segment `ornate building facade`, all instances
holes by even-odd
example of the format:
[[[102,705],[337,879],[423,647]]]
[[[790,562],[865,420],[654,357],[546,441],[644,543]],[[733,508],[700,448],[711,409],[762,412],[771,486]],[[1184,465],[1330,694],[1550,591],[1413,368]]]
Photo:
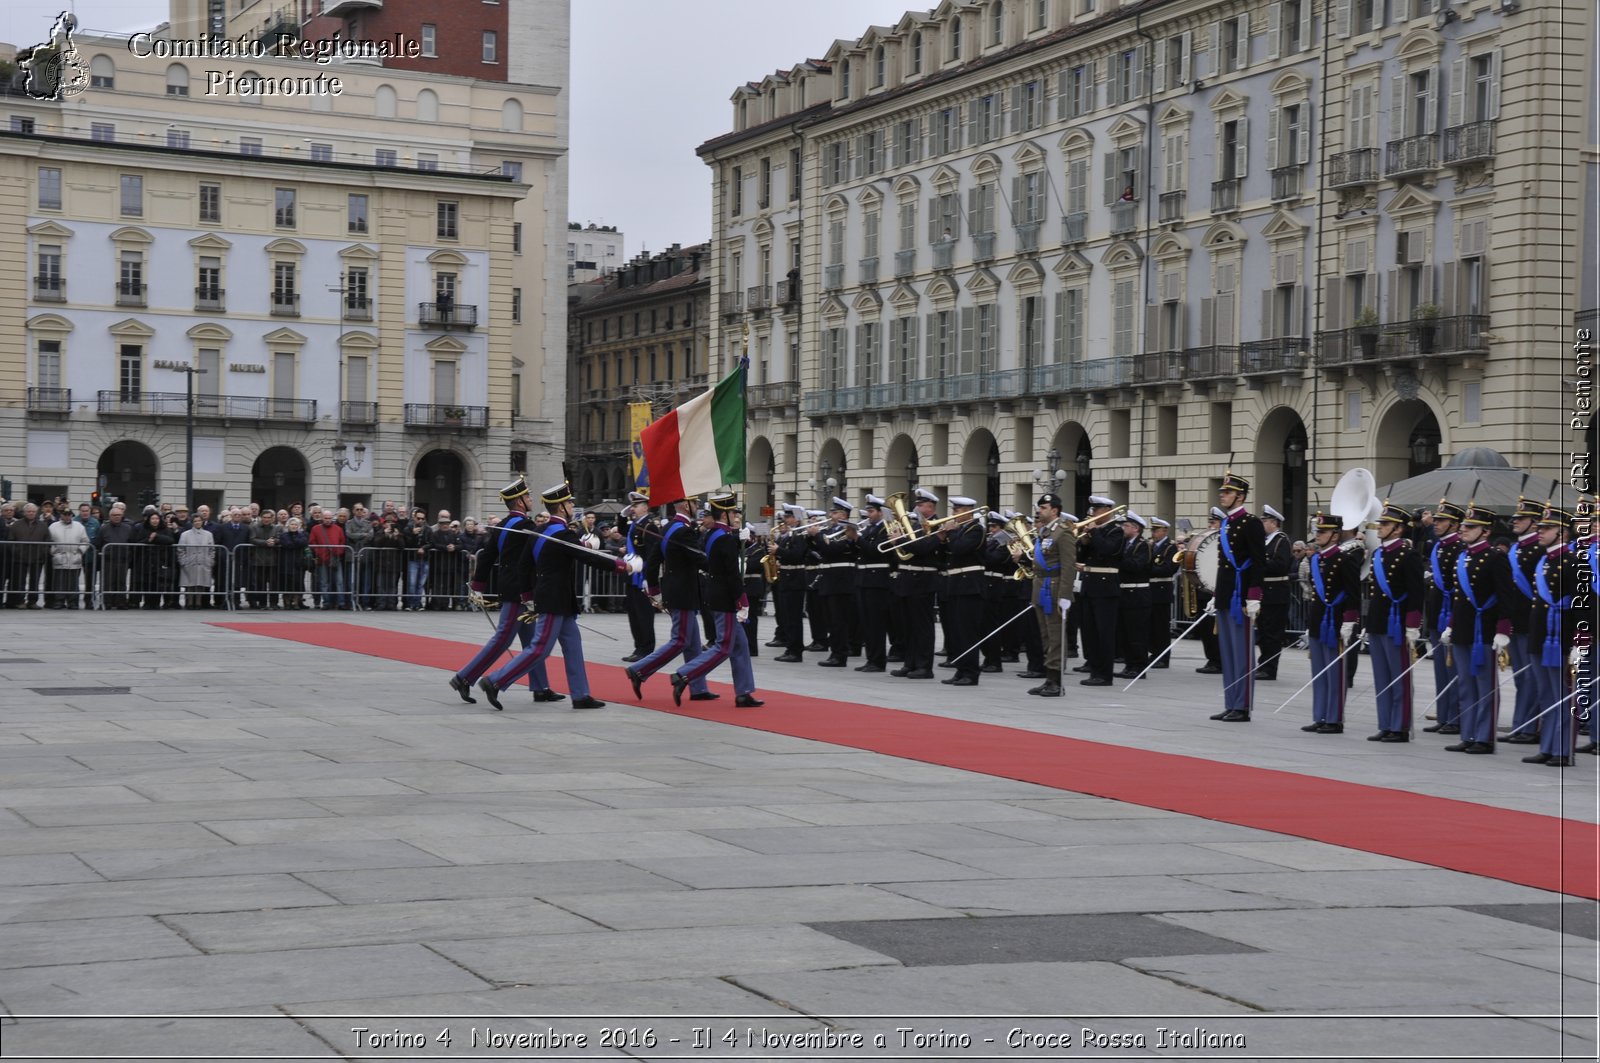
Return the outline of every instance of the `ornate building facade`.
[[[1564,64],[1553,49],[1564,35],[1593,40],[1593,12],[1566,1],[1523,11],[1515,0],[1375,0],[1106,4],[1101,0],[945,0],[734,92],[734,129],[698,149],[713,173],[713,346],[726,364],[746,323],[752,328],[750,496],[764,502],[903,490],[914,482],[1019,509],[1052,485],[1080,512],[1091,487],[1166,517],[1200,518],[1230,463],[1299,528],[1347,468],[1366,465],[1383,484],[1425,470],[1467,445],[1488,444],[1522,467],[1563,480],[1574,438],[1567,420],[1573,314],[1596,305],[1594,263],[1573,254],[1575,216],[1594,245],[1594,214],[1582,215],[1575,156],[1586,131],[1593,164],[1593,70]],[[1566,138],[1546,136],[1551,114],[1581,115],[1587,98],[1591,124]]]

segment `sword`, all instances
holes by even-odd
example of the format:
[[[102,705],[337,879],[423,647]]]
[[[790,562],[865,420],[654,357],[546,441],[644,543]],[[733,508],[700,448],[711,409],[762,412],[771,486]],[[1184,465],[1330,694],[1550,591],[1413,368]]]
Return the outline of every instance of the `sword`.
[[[1274,714],[1278,713],[1302,693],[1309,688],[1319,679],[1334,667],[1343,663],[1345,655],[1358,644],[1353,642],[1349,648],[1341,647],[1334,660],[1320,670],[1300,688],[1290,695],[1287,700],[1274,710]]]
[[[984,636],[962,653],[946,662],[952,664],[960,660],[980,647],[986,641],[1003,630],[1016,620],[1032,610],[1034,607],[1031,602],[1029,604],[994,630]]]
[[[1375,691],[1374,698],[1379,697],[1404,679],[1419,665],[1425,660],[1433,660],[1431,645],[1423,654],[1415,659],[1412,664],[1405,669],[1381,690]]]
[[[1551,705],[1518,728],[1514,729],[1513,734],[1517,730],[1526,730],[1544,716],[1564,705],[1596,683],[1600,678],[1600,676],[1583,684],[1575,686],[1573,690],[1559,701]]]
[[[614,563],[619,559],[618,555],[572,543],[553,536],[546,535],[539,529],[526,529],[519,527],[504,527],[496,530],[511,533],[542,537],[548,541],[575,551],[603,558]]]
[[[1459,673],[1448,682],[1423,709],[1424,714],[1434,706],[1455,684],[1459,678]]]
[[[1180,642],[1202,622],[1215,616],[1215,610],[1209,607],[1160,653],[1156,655],[1138,675],[1124,688],[1122,692],[1126,692],[1164,657],[1168,655],[1176,645]]]

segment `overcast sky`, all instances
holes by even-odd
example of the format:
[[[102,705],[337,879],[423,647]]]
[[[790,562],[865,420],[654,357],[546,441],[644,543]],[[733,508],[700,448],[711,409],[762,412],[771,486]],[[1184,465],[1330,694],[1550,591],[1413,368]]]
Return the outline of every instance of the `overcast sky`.
[[[871,24],[893,24],[906,9],[932,7],[932,0],[909,3],[901,0],[747,0],[572,0],[572,112],[569,220],[617,225],[626,233],[626,254],[706,240],[710,235],[710,172],[693,152],[697,144],[731,129],[730,95],[740,83],[824,54],[836,38],[856,38]],[[149,28],[166,20],[167,0],[78,0],[73,6],[84,29],[127,31]],[[3,0],[0,4],[0,40],[23,46],[44,40],[56,15],[69,0]]]

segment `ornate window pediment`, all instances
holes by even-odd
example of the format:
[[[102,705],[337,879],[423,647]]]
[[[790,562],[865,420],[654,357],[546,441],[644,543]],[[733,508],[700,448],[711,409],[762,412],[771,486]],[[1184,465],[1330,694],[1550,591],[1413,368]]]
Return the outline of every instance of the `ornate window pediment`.
[[[274,330],[262,337],[262,342],[270,346],[283,348],[290,347],[302,347],[306,342],[306,336],[292,329],[285,327]]]
[[[1093,151],[1093,135],[1083,128],[1076,128],[1061,136],[1059,146],[1063,153],[1069,154]]]
[[[829,295],[823,301],[820,307],[820,313],[824,318],[835,321],[842,319],[847,315],[847,309],[837,296]]]
[[[353,350],[376,350],[379,345],[377,338],[367,331],[350,331],[343,334],[340,339],[341,347]],[[514,368],[521,368],[520,360],[513,358]]]
[[[1157,119],[1157,124],[1161,126],[1170,126],[1186,124],[1192,119],[1192,112],[1178,104],[1168,104]]]
[[[858,315],[874,317],[882,310],[882,297],[874,290],[868,290],[860,293],[852,304]]]
[[[1391,199],[1384,209],[1389,215],[1397,217],[1427,213],[1437,213],[1441,201],[1420,187],[1408,184],[1396,195]]]
[[[1410,65],[1419,60],[1434,61],[1441,50],[1441,40],[1438,33],[1431,26],[1415,28],[1404,35],[1396,51],[1397,58]]]
[[[971,166],[971,171],[974,177],[980,179],[991,177],[999,173],[1002,167],[1002,162],[993,152],[986,152],[974,157]]]
[[[446,335],[435,339],[424,345],[424,349],[435,356],[456,357],[465,354],[468,350],[467,346],[454,336]]]
[[[858,193],[857,200],[864,208],[874,208],[881,204],[883,197],[882,193],[875,185],[869,184]]]
[[[131,340],[136,339],[147,340],[155,336],[155,330],[148,325],[135,319],[129,318],[110,326],[107,331],[120,339]]]
[[[1246,232],[1236,224],[1229,222],[1223,221],[1215,223],[1208,228],[1202,239],[1202,245],[1208,249],[1232,247],[1243,243],[1246,238]]]
[[[37,315],[27,320],[26,327],[32,332],[71,333],[75,327],[71,321],[57,314],[51,313]]]
[[[987,269],[977,269],[968,280],[965,286],[967,290],[977,295],[991,294],[999,290],[1000,284],[998,277],[991,271]]]
[[[1080,253],[1076,251],[1068,251],[1052,268],[1053,272],[1061,279],[1076,278],[1088,275],[1092,270],[1092,264]]]
[[[960,174],[949,166],[941,164],[933,173],[930,178],[930,182],[937,193],[943,194],[953,191],[960,185]]]
[[[306,253],[306,247],[298,241],[286,238],[279,238],[268,243],[264,249],[271,254],[302,256]]]
[[[826,199],[823,206],[825,212],[831,214],[842,214],[847,212],[849,204],[843,195],[833,194]]]
[[[231,330],[219,324],[207,322],[195,325],[185,332],[187,337],[197,342],[226,343],[234,337]]]
[[[147,230],[132,226],[125,226],[117,229],[110,234],[110,240],[120,245],[132,245],[147,246],[154,243],[153,237]]]
[[[203,252],[208,251],[224,252],[230,250],[232,246],[231,242],[217,234],[209,232],[203,235],[194,238],[188,241],[188,245],[197,251]]]
[[[1273,96],[1291,96],[1308,94],[1310,89],[1310,83],[1303,75],[1291,70],[1282,74],[1270,84],[1269,91]]]
[[[1013,155],[1013,161],[1018,169],[1023,172],[1028,172],[1042,168],[1046,160],[1045,156],[1038,146],[1030,142],[1019,147]]]
[[[911,175],[906,175],[896,179],[893,190],[897,198],[915,198],[920,192],[920,183],[916,177]]]
[[[1145,134],[1145,124],[1125,114],[1118,117],[1107,130],[1107,137],[1114,142],[1131,141],[1142,141]]]
[[[348,260],[362,260],[375,261],[378,257],[377,253],[364,244],[355,244],[342,249],[339,253],[339,257]]]
[[[920,294],[910,285],[902,281],[896,287],[889,297],[890,304],[903,315],[914,309],[920,300]]]
[[[1101,260],[1102,264],[1110,269],[1120,269],[1138,265],[1143,259],[1143,253],[1136,243],[1126,240],[1120,240],[1109,246],[1103,254]]]
[[[1180,233],[1169,232],[1161,235],[1152,246],[1151,253],[1153,257],[1163,260],[1169,260],[1183,257],[1189,254],[1192,248],[1189,240]]]
[[[1308,224],[1302,221],[1289,211],[1280,209],[1276,212],[1263,229],[1263,236],[1270,241],[1286,239],[1303,239],[1309,228]]]
[[[1219,115],[1224,112],[1237,111],[1243,111],[1249,102],[1246,97],[1242,96],[1230,88],[1223,91],[1212,101],[1210,109]]]
[[[958,297],[958,290],[948,277],[941,275],[929,283],[926,294],[935,305],[946,306],[954,304]]]
[[[74,234],[73,230],[54,220],[50,220],[28,227],[28,233],[33,236],[49,239],[63,240],[71,238]]]
[[[426,261],[431,265],[437,267],[465,267],[468,263],[467,257],[460,252],[450,249],[440,249],[429,255]]]
[[[1021,260],[1007,274],[1007,280],[1015,289],[1036,289],[1042,287],[1044,279],[1044,274],[1042,269],[1037,263],[1030,260]]]

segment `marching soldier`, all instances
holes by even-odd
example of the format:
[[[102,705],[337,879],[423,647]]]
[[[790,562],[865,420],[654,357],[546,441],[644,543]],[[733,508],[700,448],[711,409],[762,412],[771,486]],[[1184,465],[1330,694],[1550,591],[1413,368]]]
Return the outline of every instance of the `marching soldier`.
[[[1532,582],[1534,594],[1529,613],[1525,652],[1539,688],[1536,704],[1544,716],[1539,721],[1539,753],[1523,758],[1523,762],[1564,768],[1572,764],[1576,735],[1574,715],[1581,710],[1573,703],[1570,678],[1582,664],[1583,652],[1578,646],[1578,625],[1582,610],[1574,607],[1574,593],[1580,586],[1581,562],[1567,545],[1572,516],[1558,507],[1548,506],[1538,523],[1539,553]]]
[[[669,639],[645,658],[628,666],[625,671],[637,698],[642,698],[642,684],[680,653],[685,661],[693,660],[702,650],[700,617],[702,599],[699,577],[699,566],[703,556],[699,543],[699,533],[691,519],[692,503],[682,498],[671,502],[675,512],[644,562],[650,597],[660,599],[670,615]],[[709,693],[702,679],[693,688],[693,700],[714,700],[720,695]]]
[[[818,559],[816,582],[818,602],[827,615],[826,632],[830,654],[818,664],[823,667],[846,667],[850,653],[851,616],[855,589],[858,528],[850,521],[854,510],[847,500],[835,496],[831,501],[829,514],[833,524],[815,529],[811,535],[812,549]]]
[[[899,548],[912,556],[912,560],[899,562],[893,584],[895,597],[906,624],[903,667],[892,671],[890,675],[915,679],[932,679],[934,658],[934,591],[943,546],[937,536],[925,534],[927,522],[933,518],[940,500],[936,494],[923,488],[915,488],[911,518],[918,523],[918,535]]]
[[[785,652],[775,659],[781,663],[798,663],[803,660],[806,601],[810,573],[806,571],[806,557],[809,551],[809,544],[804,534],[798,530],[805,513],[804,507],[788,503],[784,507],[784,527],[779,530],[772,548],[779,562],[779,577],[775,588],[779,612],[779,636]]]
[[[1118,623],[1118,596],[1120,592],[1121,557],[1124,549],[1125,534],[1116,524],[1104,521],[1080,536],[1077,546],[1077,568],[1080,574],[1081,588],[1077,595],[1082,601],[1084,613],[1080,621],[1080,640],[1086,663],[1075,670],[1089,674],[1079,683],[1084,686],[1104,686],[1112,684]],[[1088,520],[1114,509],[1117,503],[1105,496],[1090,495]]]
[[[464,669],[452,676],[449,683],[465,703],[477,703],[470,693],[472,686],[495,664],[515,636],[526,651],[534,626],[520,619],[524,601],[533,594],[534,580],[531,549],[518,529],[533,530],[528,518],[529,486],[521,475],[498,492],[509,513],[479,551],[469,585],[469,600],[487,614],[491,608],[499,607],[494,633]],[[550,689],[543,660],[529,669],[529,683],[535,702],[559,702],[566,697]]]
[[[885,672],[887,663],[886,636],[891,609],[891,570],[894,554],[882,552],[879,548],[888,538],[883,511],[884,499],[868,493],[862,506],[868,522],[857,540],[857,581],[860,592],[860,611],[865,663],[856,667],[855,671],[869,673]]]
[[[1574,669],[1574,685],[1583,687],[1585,692],[1579,701],[1577,712],[1580,722],[1579,731],[1588,735],[1591,740],[1576,751],[1593,755],[1600,755],[1600,742],[1596,741],[1592,691],[1595,680],[1594,640],[1592,632],[1590,638],[1583,643],[1584,654],[1579,654]],[[1577,566],[1587,566],[1589,572],[1587,578],[1589,588],[1600,588],[1600,531],[1592,531],[1588,536],[1576,539],[1569,549],[1575,556]],[[1574,535],[1585,527],[1595,529],[1596,501],[1581,497],[1572,522]]]
[[[1003,651],[1002,627],[1011,613],[1006,611],[1011,601],[1009,587],[1017,566],[1011,555],[1012,538],[1005,530],[1006,517],[1000,511],[991,511],[986,518],[986,531],[980,556],[984,567],[982,589],[981,630],[987,632],[980,650],[982,660],[980,671],[986,673],[999,673],[1003,671],[1001,659]]]
[[[1032,587],[1036,621],[1043,641],[1045,682],[1029,690],[1029,694],[1050,697],[1062,697],[1061,677],[1063,664],[1064,625],[1073,601],[1073,586],[1076,570],[1076,540],[1073,523],[1063,519],[1061,498],[1053,492],[1041,495],[1037,503],[1038,519],[1035,526]]]
[[[1512,625],[1510,651],[1515,697],[1511,731],[1504,740],[1509,744],[1534,744],[1539,741],[1537,729],[1530,723],[1539,711],[1539,679],[1532,673],[1528,634],[1531,607],[1536,596],[1533,580],[1536,567],[1545,554],[1540,542],[1543,533],[1535,526],[1544,515],[1545,507],[1521,497],[1510,521],[1514,538],[1508,557],[1514,590],[1502,603]]]
[[[1458,528],[1465,511],[1447,499],[1442,499],[1435,511],[1432,526],[1434,540],[1430,547],[1425,575],[1428,586],[1425,601],[1425,617],[1437,695],[1435,710],[1437,722],[1424,727],[1424,731],[1450,735],[1459,733],[1460,691],[1448,660],[1449,654],[1439,635],[1451,624],[1451,603],[1454,592],[1455,557],[1462,547]]]
[[[1314,549],[1308,560],[1311,590],[1307,597],[1307,635],[1313,682],[1313,721],[1301,730],[1325,734],[1342,734],[1346,686],[1343,667],[1334,668],[1332,663],[1354,649],[1356,624],[1360,617],[1362,549],[1342,550],[1339,538],[1343,523],[1338,516],[1319,513],[1315,519]]]
[[[1367,605],[1365,628],[1378,704],[1379,732],[1369,737],[1369,741],[1408,743],[1412,724],[1412,685],[1410,676],[1399,678],[1411,664],[1410,649],[1420,637],[1423,591],[1421,559],[1404,535],[1410,516],[1403,508],[1385,503],[1378,524],[1379,547],[1374,555],[1366,585]]]
[[[1256,680],[1275,681],[1289,619],[1291,570],[1293,566],[1292,545],[1282,531],[1283,517],[1273,506],[1263,504],[1261,519],[1266,536],[1262,581],[1261,613],[1257,631],[1259,661],[1254,676]]]
[[[1216,623],[1224,681],[1224,711],[1210,718],[1224,722],[1249,722],[1253,703],[1254,652],[1252,644],[1256,619],[1260,612],[1261,580],[1265,556],[1263,523],[1245,508],[1250,483],[1240,475],[1226,472],[1217,497],[1225,518],[1219,538],[1220,553],[1215,600],[1217,604]]]
[[[974,517],[976,501],[968,497],[952,496],[953,519],[939,527],[938,538],[943,541],[946,560],[944,602],[948,617],[946,648],[956,669],[955,676],[941,682],[954,686],[973,686],[978,684],[980,665],[977,644],[982,633],[979,627],[981,622],[984,573],[983,556],[984,528]]]
[[[738,538],[729,528],[727,517],[736,509],[737,499],[731,492],[712,495],[701,519],[704,570],[706,574],[705,607],[712,613],[715,637],[710,645],[676,670],[671,679],[674,704],[681,705],[683,691],[696,685],[704,687],[706,675],[725,660],[729,660],[736,695],[735,706],[741,708],[760,707],[764,702],[754,697],[755,687],[752,664],[741,621],[750,604],[744,590],[744,575]]]
[[[1170,523],[1161,517],[1151,517],[1150,521],[1152,538],[1150,542],[1151,558],[1150,582],[1151,600],[1148,634],[1149,639],[1148,652],[1156,660],[1153,669],[1164,669],[1170,666],[1170,656],[1167,652],[1171,643],[1172,607],[1174,603],[1174,579],[1180,568],[1181,551],[1170,536]]]
[[[1508,558],[1492,547],[1489,534],[1496,515],[1486,508],[1470,504],[1460,527],[1463,548],[1457,555],[1450,627],[1441,634],[1441,641],[1451,646],[1461,695],[1460,742],[1445,749],[1475,754],[1492,754],[1495,750],[1498,697],[1495,657],[1510,646],[1511,622],[1503,604],[1515,593]]]
[[[632,653],[621,659],[627,663],[633,663],[649,655],[655,649],[656,639],[654,628],[655,609],[649,600],[644,572],[631,573],[624,587],[625,604],[634,645]],[[650,509],[648,492],[630,491],[628,495],[629,506],[625,553],[642,558],[650,552],[647,540],[653,535],[660,535]]]
[[[1119,632],[1124,668],[1118,677],[1132,679],[1142,674],[1148,661],[1148,631],[1150,624],[1150,580],[1151,558],[1149,545],[1142,537],[1148,523],[1144,517],[1130,509],[1119,527],[1124,538],[1123,549],[1119,562],[1119,588],[1121,596],[1118,605]]]

